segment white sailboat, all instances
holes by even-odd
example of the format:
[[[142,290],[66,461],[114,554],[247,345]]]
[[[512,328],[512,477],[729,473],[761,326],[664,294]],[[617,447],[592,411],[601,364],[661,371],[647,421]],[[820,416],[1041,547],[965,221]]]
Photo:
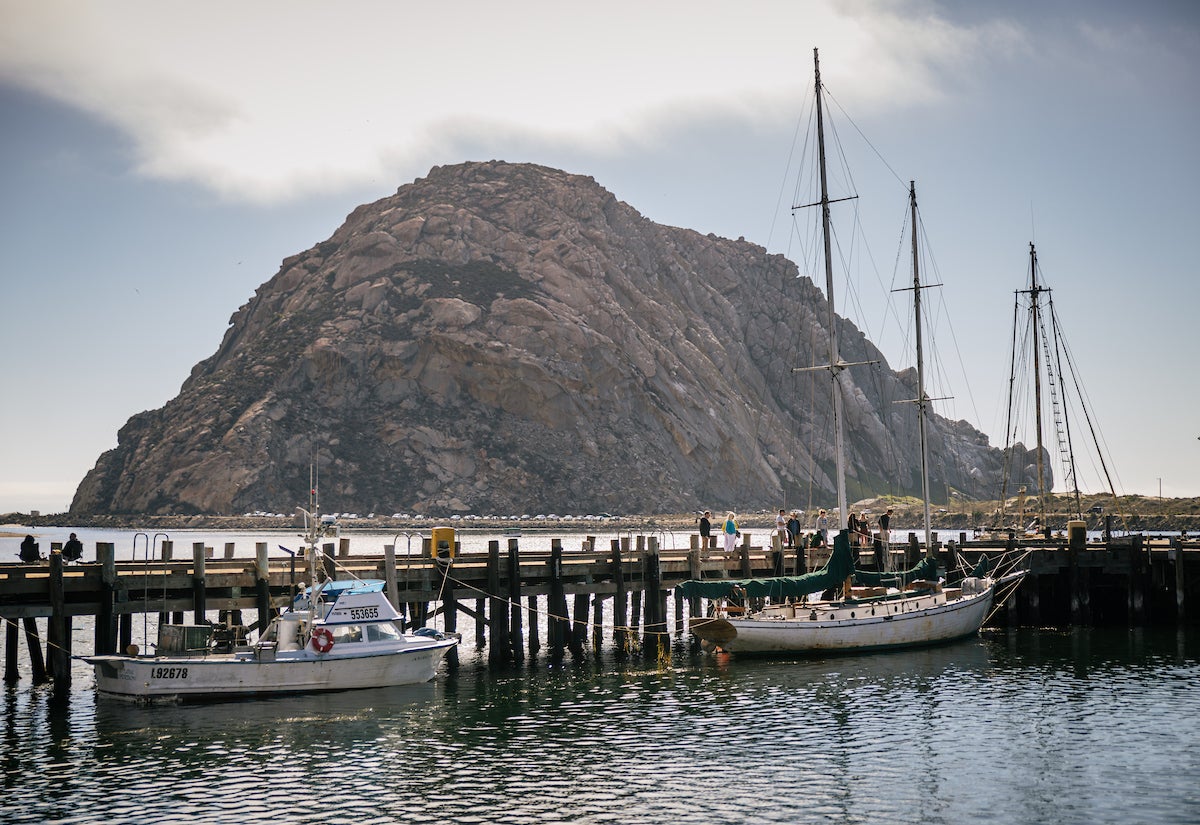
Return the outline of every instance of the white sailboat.
[[[894,574],[856,571],[846,528],[834,538],[832,555],[824,568],[804,576],[741,580],[688,581],[678,586],[681,594],[718,600],[734,598],[748,605],[749,600],[772,600],[766,607],[746,615],[728,607],[712,617],[693,617],[690,626],[695,636],[729,652],[758,654],[880,650],[942,643],[976,634],[986,619],[998,588],[1014,587],[1023,570],[994,579],[981,569],[954,588],[944,587],[937,579],[937,561],[930,555],[912,570]],[[829,199],[825,166],[822,96],[818,54],[814,49],[817,129],[830,344],[828,369],[831,374],[839,509],[842,519],[846,513],[844,425],[838,376],[849,364],[841,360],[837,346],[829,218]],[[910,183],[909,196],[913,228],[912,239],[918,390],[917,404],[921,450],[925,546],[932,549],[926,419],[930,400],[925,391],[920,304],[921,286],[919,266],[915,185]],[[810,602],[808,596],[833,589],[841,597]],[[852,581],[874,587],[851,588]]]
[[[406,634],[402,617],[385,596],[383,580],[328,581],[301,590],[288,610],[277,616],[253,645],[220,653],[208,643],[205,626],[167,626],[160,629],[157,651],[151,654],[101,655],[82,657],[94,667],[97,690],[103,695],[137,701],[187,701],[384,687],[425,682],[433,679],[440,661],[459,640],[426,627]],[[311,583],[317,581],[318,543],[329,523],[322,521],[314,505],[304,539]]]

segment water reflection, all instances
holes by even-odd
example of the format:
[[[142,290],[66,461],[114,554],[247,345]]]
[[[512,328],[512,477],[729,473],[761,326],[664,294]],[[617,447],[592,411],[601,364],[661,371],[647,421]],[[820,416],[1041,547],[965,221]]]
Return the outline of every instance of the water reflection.
[[[282,817],[301,822],[481,821],[514,823],[691,821],[752,822],[788,821],[953,823],[984,818],[997,823],[1155,821],[1200,821],[1200,803],[1188,778],[1196,768],[1200,699],[1192,686],[1200,672],[1195,641],[1173,631],[1010,631],[942,647],[875,655],[783,660],[690,657],[682,644],[664,665],[610,657],[550,666],[541,658],[505,674],[487,674],[480,656],[465,656],[463,669],[426,685],[202,705],[142,707],[97,700],[88,680],[77,680],[69,707],[56,704],[50,690],[23,685],[4,691],[1,822],[255,822]],[[1124,791],[1137,786],[1138,802]]]

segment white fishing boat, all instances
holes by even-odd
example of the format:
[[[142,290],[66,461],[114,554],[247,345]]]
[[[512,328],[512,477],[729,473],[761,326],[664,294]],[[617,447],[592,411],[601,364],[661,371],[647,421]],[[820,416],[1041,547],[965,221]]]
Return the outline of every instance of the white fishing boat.
[[[187,701],[384,687],[426,682],[434,678],[440,661],[459,640],[428,627],[406,634],[403,619],[385,595],[382,580],[336,580],[301,589],[289,608],[273,620],[254,644],[222,651],[211,644],[211,628],[205,625],[160,627],[157,649],[151,654],[83,656],[94,668],[97,688],[101,694],[136,701]],[[322,521],[306,512],[313,529],[305,534],[311,581],[316,581],[317,540]]]
[[[983,563],[954,588],[939,580],[936,559],[928,554],[915,568],[897,573],[856,570],[847,528],[836,534],[830,559],[821,569],[802,576],[738,580],[690,580],[677,587],[685,597],[705,597],[719,607],[712,616],[693,618],[689,624],[694,635],[722,650],[755,654],[789,654],[872,651],[943,643],[976,634],[986,620],[999,588],[1011,592],[1024,573],[1018,570],[996,578],[988,574]],[[825,166],[822,95],[818,56],[814,49],[817,139],[828,310],[829,362],[823,367],[831,376],[839,513],[843,520],[848,512],[845,485],[844,419],[839,375],[851,364],[842,360],[838,351],[832,268],[829,199]],[[910,182],[909,195],[912,220],[913,291],[916,322],[917,398],[924,508],[925,548],[932,550],[926,418],[931,399],[926,395],[923,365],[916,194]],[[759,609],[746,613],[746,605],[763,604]],[[808,599],[824,594],[834,598]]]

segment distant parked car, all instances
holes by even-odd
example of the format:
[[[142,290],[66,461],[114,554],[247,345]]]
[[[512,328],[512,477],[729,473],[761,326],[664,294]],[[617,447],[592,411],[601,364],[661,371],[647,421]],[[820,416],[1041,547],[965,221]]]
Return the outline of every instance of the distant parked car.
[[[1103,507],[1100,505],[1092,505],[1088,510],[1089,513],[1097,514],[1101,514],[1103,511]]]

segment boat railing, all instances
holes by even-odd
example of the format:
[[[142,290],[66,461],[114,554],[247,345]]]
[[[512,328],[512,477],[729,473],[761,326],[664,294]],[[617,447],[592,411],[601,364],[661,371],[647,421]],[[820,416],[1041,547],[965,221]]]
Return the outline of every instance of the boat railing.
[[[652,535],[659,537],[660,546],[660,550],[672,550],[687,549],[678,545],[678,540],[675,531],[665,528],[661,528]],[[667,537],[670,536],[670,547],[667,546]]]
[[[393,548],[398,547],[398,538],[403,535],[406,539],[406,543],[404,561],[404,581],[406,585],[410,582],[410,578],[412,554],[412,541],[414,537],[420,539],[420,546],[422,549],[426,536],[419,532],[403,531],[394,534],[392,541]],[[419,548],[418,553],[422,552]]]

